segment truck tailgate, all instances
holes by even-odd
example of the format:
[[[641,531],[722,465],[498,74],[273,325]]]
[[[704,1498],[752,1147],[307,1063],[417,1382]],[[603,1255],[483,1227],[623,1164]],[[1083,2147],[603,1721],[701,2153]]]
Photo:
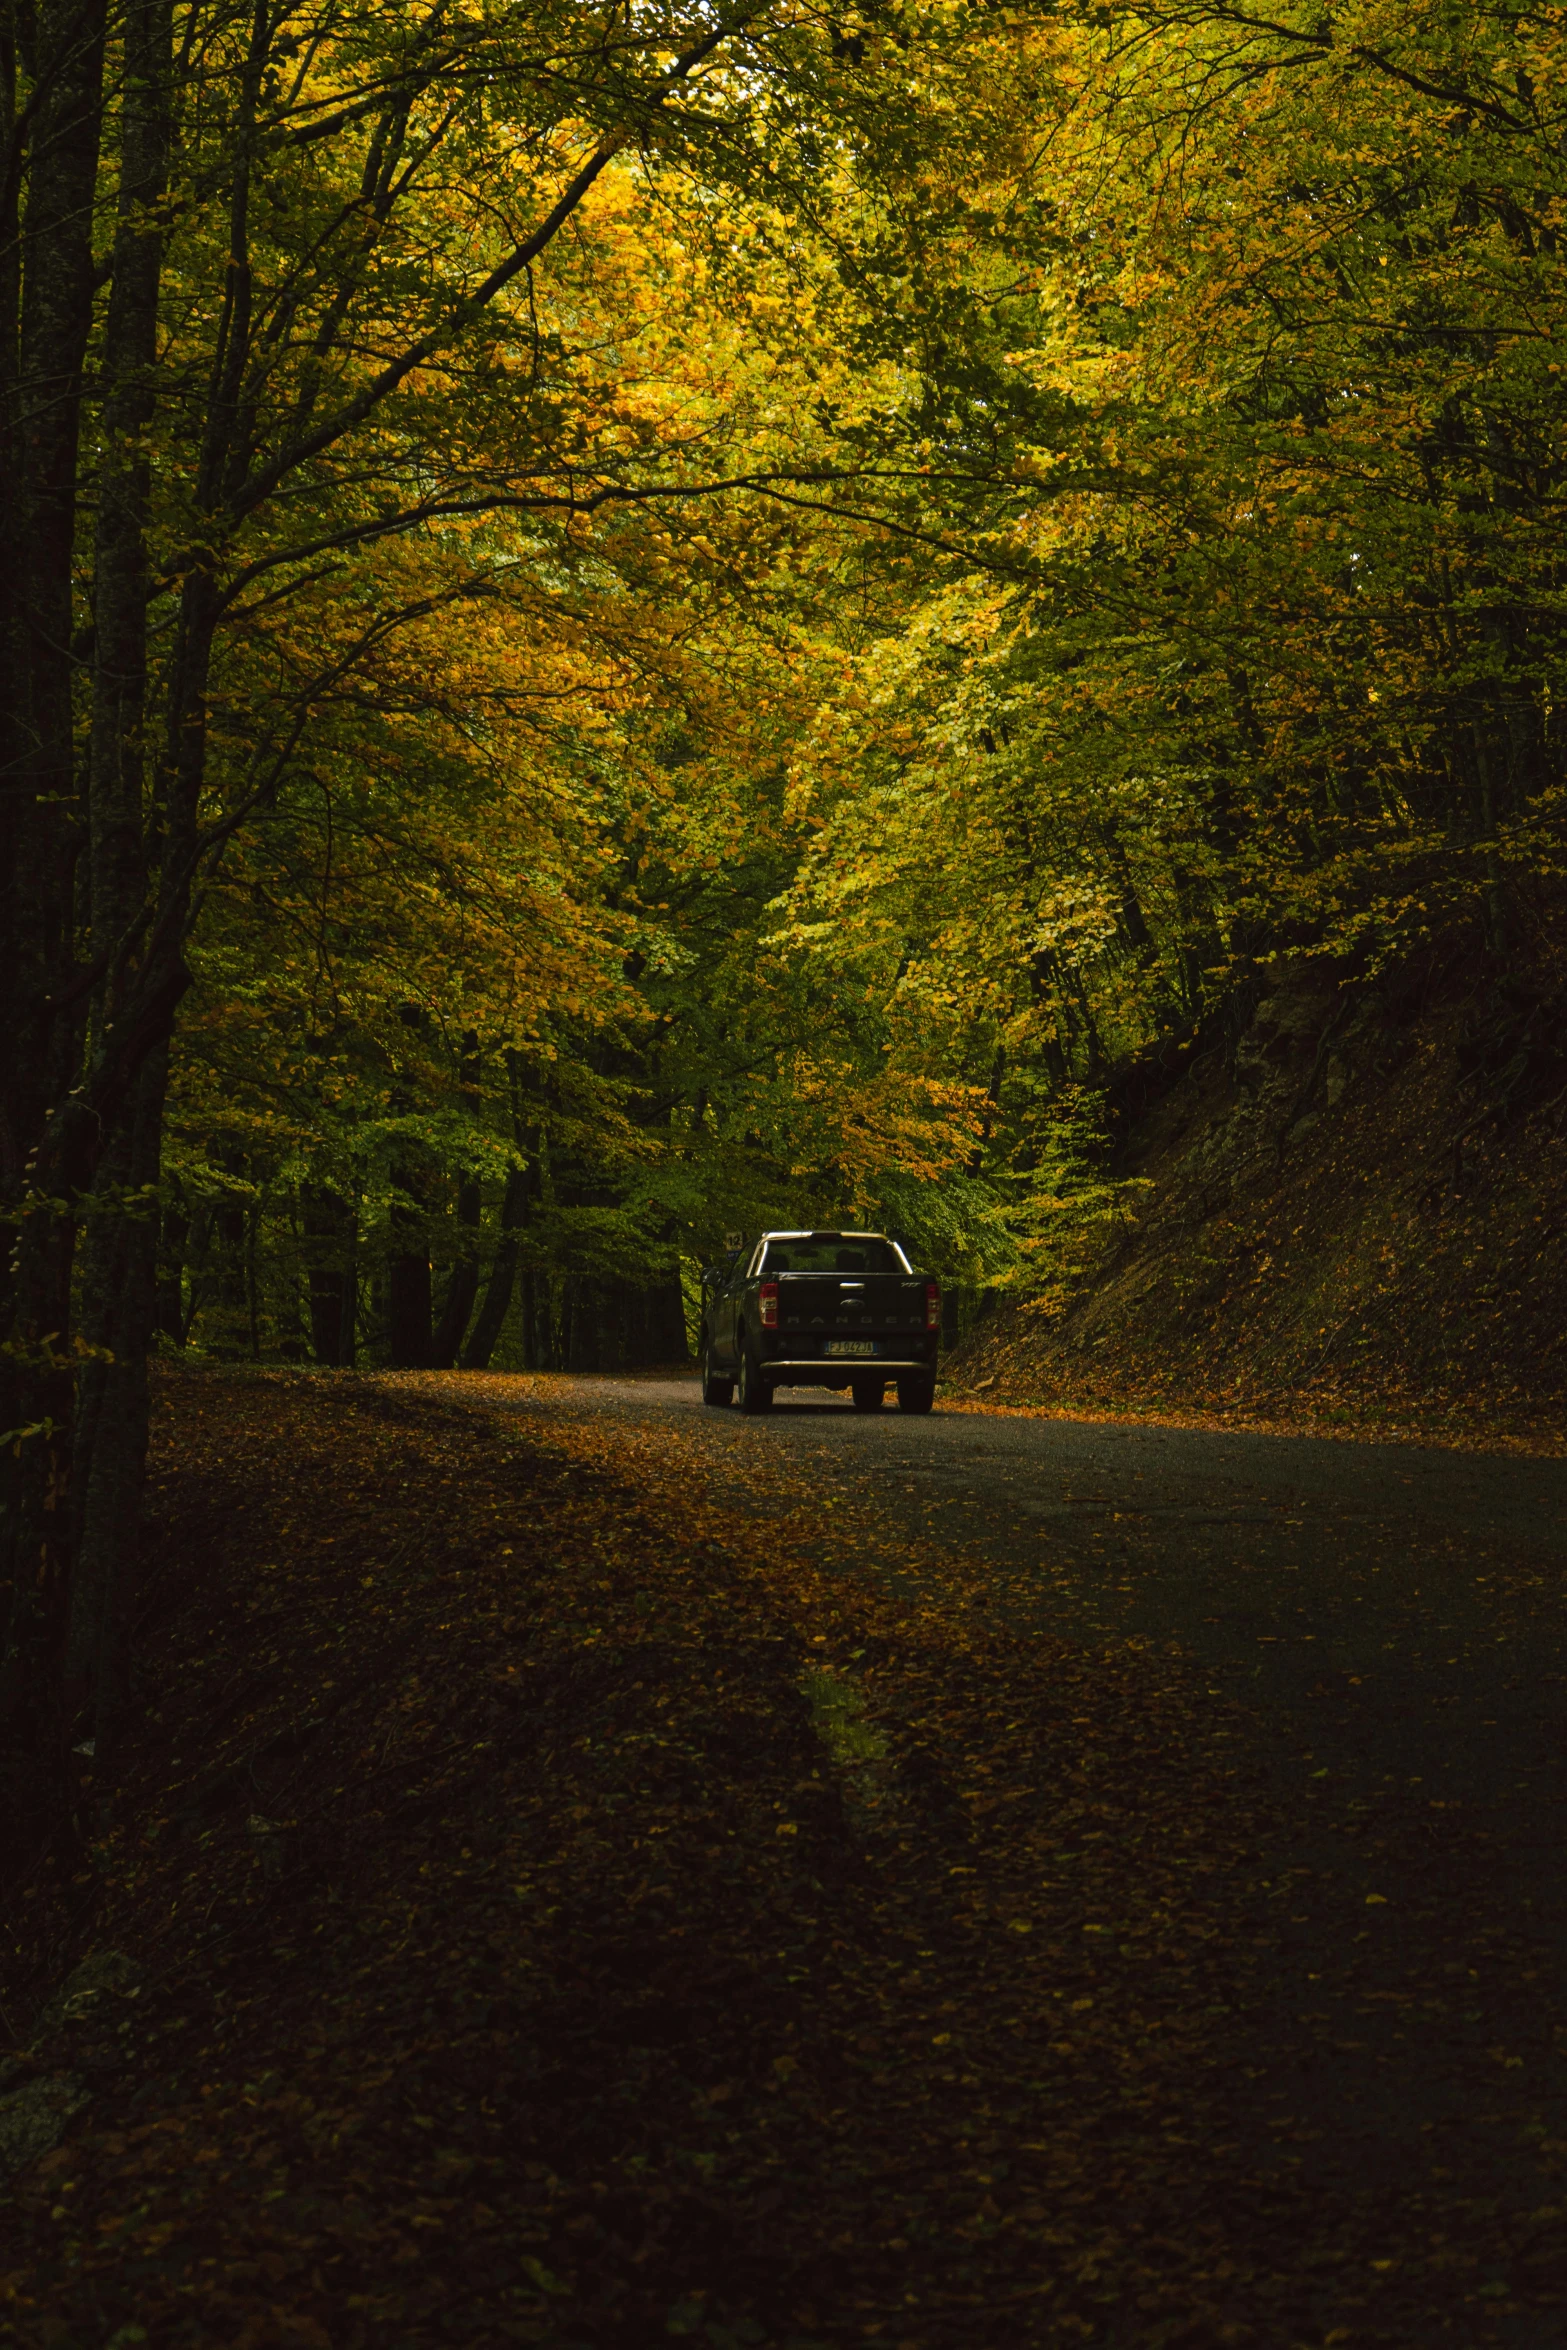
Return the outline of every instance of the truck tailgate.
[[[786,1273],[779,1276],[779,1330],[805,1339],[865,1335],[911,1335],[926,1328],[926,1280],[899,1274],[869,1274],[858,1277]]]

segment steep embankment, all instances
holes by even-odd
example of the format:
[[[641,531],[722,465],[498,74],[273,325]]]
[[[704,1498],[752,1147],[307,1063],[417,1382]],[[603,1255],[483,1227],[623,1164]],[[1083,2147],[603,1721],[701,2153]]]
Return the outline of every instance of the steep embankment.
[[[1124,1171],[1144,1181],[1094,1275],[1061,1313],[1012,1306],[983,1325],[950,1364],[953,1382],[998,1401],[1098,1410],[1151,1409],[1455,1439],[1520,1439],[1553,1446],[1566,1438],[1567,1185],[1561,1131],[1567,1112],[1567,963],[1543,950],[1522,973],[1502,973],[1473,947],[1453,945],[1416,966],[1371,981],[1302,960],[1271,973],[1238,1040],[1191,1048],[1185,1069],[1145,1066],[1124,1083]]]

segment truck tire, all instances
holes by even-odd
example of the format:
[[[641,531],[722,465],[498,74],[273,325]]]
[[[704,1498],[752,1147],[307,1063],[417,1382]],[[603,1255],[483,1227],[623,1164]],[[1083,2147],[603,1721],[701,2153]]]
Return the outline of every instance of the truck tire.
[[[935,1386],[934,1378],[926,1374],[916,1373],[898,1377],[897,1388],[899,1410],[905,1413],[929,1413],[933,1407]]]
[[[723,1408],[730,1404],[734,1388],[734,1379],[723,1375],[714,1367],[710,1341],[704,1346],[702,1376],[702,1400],[705,1405]]]
[[[858,1412],[876,1412],[883,1408],[885,1389],[885,1382],[881,1379],[856,1378],[851,1383],[853,1409]]]
[[[748,1415],[763,1413],[771,1408],[773,1401],[773,1388],[763,1377],[752,1353],[742,1339],[740,1350],[740,1373],[738,1385],[738,1401],[741,1412]]]

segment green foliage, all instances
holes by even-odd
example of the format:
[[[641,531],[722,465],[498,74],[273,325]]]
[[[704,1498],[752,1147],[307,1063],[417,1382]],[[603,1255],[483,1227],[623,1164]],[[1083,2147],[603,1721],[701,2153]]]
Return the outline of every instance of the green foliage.
[[[549,15],[505,13],[413,84],[396,132],[374,110],[291,146],[326,94],[376,86],[402,34],[354,19],[329,69],[277,79],[246,232],[256,314],[298,324],[257,366],[250,477],[291,464],[288,499],[227,495],[204,808],[246,809],[196,924],[166,1172],[171,1211],[229,1271],[182,1276],[193,1337],[294,1348],[323,1248],[304,1203],[324,1187],[349,1219],[332,1241],[371,1360],[387,1341],[386,1267],[399,1250],[487,1274],[511,1246],[561,1350],[572,1295],[676,1280],[738,1224],[880,1220],[969,1299],[1008,1286],[1057,1304],[1136,1198],[1108,1156],[1103,1089],[1150,1042],[1188,1032],[1281,951],[1384,961],[1466,921],[1501,955],[1561,869],[1562,57],[1547,21],[1366,0],[1347,12],[1146,8],[984,24],[936,11],[898,19],[899,79],[788,18],[759,18],[744,74],[719,56],[656,125],[632,85],[648,59],[583,61],[576,99],[531,73]],[[176,214],[166,268],[169,331],[152,434],[153,535],[171,583],[215,527],[177,453],[207,431],[203,294],[231,273],[231,230],[211,206]],[[564,182],[540,144],[574,123],[642,126],[575,206],[572,231],[389,391],[377,423],[295,463],[302,413],[348,414],[384,348],[431,329]],[[240,103],[224,30],[181,169],[219,169]],[[351,211],[386,138],[426,156],[364,237]]]

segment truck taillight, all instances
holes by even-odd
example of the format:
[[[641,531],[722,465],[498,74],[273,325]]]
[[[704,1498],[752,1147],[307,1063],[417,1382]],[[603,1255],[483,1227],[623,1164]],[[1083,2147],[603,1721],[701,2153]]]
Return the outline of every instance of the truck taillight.
[[[926,1284],[926,1328],[934,1330],[940,1329],[941,1320],[941,1294],[938,1284],[933,1281]]]
[[[766,1329],[776,1329],[778,1325],[778,1310],[779,1288],[777,1282],[766,1282],[761,1285],[759,1296],[761,1326]]]

